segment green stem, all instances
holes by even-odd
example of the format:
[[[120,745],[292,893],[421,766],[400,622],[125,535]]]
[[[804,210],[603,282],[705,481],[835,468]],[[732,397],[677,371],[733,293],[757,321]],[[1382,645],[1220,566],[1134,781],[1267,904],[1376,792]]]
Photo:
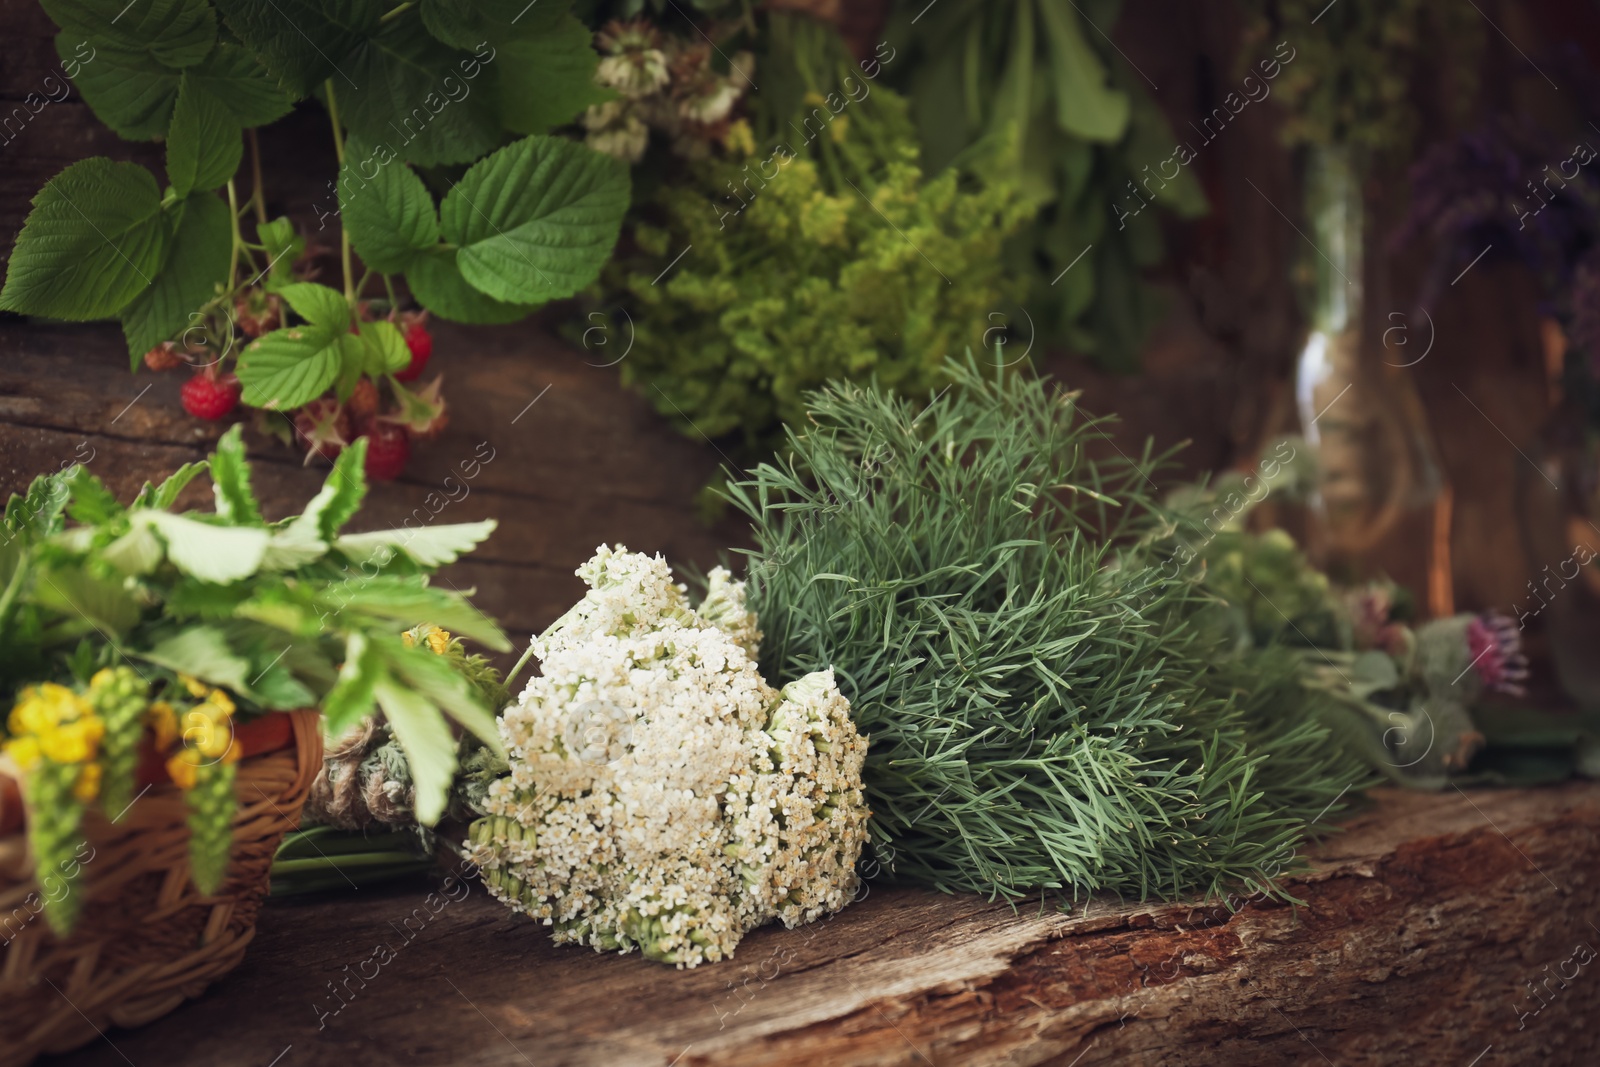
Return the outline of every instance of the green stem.
[[[505,676],[504,683],[509,690],[514,679],[518,677],[533,654],[533,642],[530,641],[529,646],[522,655],[509,673]]]
[[[384,14],[380,19],[380,24],[386,24],[399,16],[414,6],[414,2],[406,2],[401,4]]]
[[[369,280],[373,276],[373,271],[369,268],[362,276],[355,286],[355,294],[357,298],[361,297]]]
[[[258,227],[266,224],[268,220],[265,206],[259,141],[256,129],[251,128],[246,131],[251,153],[253,189],[251,201],[253,205]]]
[[[420,857],[410,852],[344,854],[331,858],[318,857],[281,860],[274,862],[271,869],[274,876],[333,870],[389,866],[431,865],[432,861],[427,856]]]
[[[23,584],[28,569],[29,555],[24,551],[18,558],[17,565],[5,590],[0,596],[0,627],[4,624],[17,597]]]
[[[388,274],[381,275],[388,297],[392,310],[398,309],[399,305],[391,276]]]
[[[341,172],[345,164],[345,147],[332,78],[325,81],[325,89],[337,159]],[[341,220],[340,233],[341,260],[342,264],[345,297],[350,304],[355,304],[355,297],[350,242],[348,232]]]
[[[239,211],[234,180],[230,178],[227,184],[227,191],[230,208],[230,219],[232,234],[232,245],[230,253],[228,292],[232,292],[237,286],[237,270],[239,255],[243,244],[243,240],[239,222]]]

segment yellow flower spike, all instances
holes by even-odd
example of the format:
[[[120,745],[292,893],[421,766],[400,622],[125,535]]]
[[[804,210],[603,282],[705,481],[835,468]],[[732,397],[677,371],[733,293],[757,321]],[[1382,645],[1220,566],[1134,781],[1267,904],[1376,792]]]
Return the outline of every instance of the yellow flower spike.
[[[78,721],[65,723],[39,736],[39,745],[44,755],[55,763],[80,763],[92,760],[97,752],[99,743],[104,734],[104,724],[97,718],[91,716]]]
[[[236,709],[235,703],[227,693],[220,689],[211,689],[207,696],[206,702],[213,706],[219,712],[222,717],[231,717]]]
[[[146,712],[146,720],[154,731],[157,751],[167,751],[179,736],[176,711],[170,703],[163,701],[157,701],[150,704]]]
[[[4,750],[20,769],[27,771],[37,764],[41,757],[42,753],[37,739],[32,736],[20,736],[5,743]]]
[[[415,646],[415,639],[410,630],[401,633],[402,642],[405,647],[410,648]]]
[[[102,777],[102,766],[98,763],[88,763],[83,766],[73,787],[73,791],[76,798],[83,803],[88,803],[94,800],[98,795]]]
[[[91,677],[90,684],[90,688],[99,688],[110,684],[114,681],[116,676],[114,671],[110,668],[102,668]]]
[[[432,652],[437,655],[442,655],[447,651],[451,637],[449,633],[437,627],[431,627],[425,639]]]
[[[197,763],[193,761],[194,750],[186,749],[167,760],[166,767],[169,777],[179,788],[186,791],[194,788],[197,780]]]
[[[190,695],[196,698],[204,698],[207,694],[207,687],[196,679],[187,675],[179,674],[178,678],[181,684],[186,688]]]

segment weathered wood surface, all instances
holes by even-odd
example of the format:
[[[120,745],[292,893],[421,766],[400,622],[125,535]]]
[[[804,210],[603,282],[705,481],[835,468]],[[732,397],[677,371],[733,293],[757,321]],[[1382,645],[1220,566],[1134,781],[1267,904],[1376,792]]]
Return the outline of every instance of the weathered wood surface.
[[[767,928],[748,936],[733,961],[687,971],[550,944],[542,928],[505,910],[475,885],[427,900],[430,885],[420,883],[268,905],[245,966],[203,998],[139,1032],[116,1032],[56,1064],[62,1067],[121,1065],[467,1065],[750,1067],[754,1065],[1197,1065],[1372,1064],[1587,1067],[1600,1061],[1595,1015],[1600,999],[1600,783],[1535,790],[1376,794],[1378,803],[1317,851],[1315,873],[1292,887],[1305,906],[1250,900],[1233,916],[1219,905],[1129,905],[1098,899],[1068,916],[913,890],[878,888],[836,917],[797,931]]]
[[[418,447],[400,481],[375,486],[353,527],[415,526],[496,518],[501,527],[471,558],[444,571],[439,580],[479,590],[475,601],[518,638],[550,623],[583,592],[572,571],[602,540],[708,567],[739,530],[707,528],[693,516],[693,496],[722,462],[715,450],[677,434],[595,357],[539,328],[470,329],[437,323],[434,368],[445,374],[452,421],[440,439]],[[107,328],[12,324],[0,329],[0,497],[25,487],[31,477],[74,461],[84,462],[128,500],[142,483],[205,455],[224,426],[188,418],[177,401],[184,371],[130,375],[119,335]],[[316,491],[328,469],[301,466],[298,453],[261,434],[250,434],[258,490],[270,518],[297,511]],[[196,483],[190,497],[203,505],[210,488]]]

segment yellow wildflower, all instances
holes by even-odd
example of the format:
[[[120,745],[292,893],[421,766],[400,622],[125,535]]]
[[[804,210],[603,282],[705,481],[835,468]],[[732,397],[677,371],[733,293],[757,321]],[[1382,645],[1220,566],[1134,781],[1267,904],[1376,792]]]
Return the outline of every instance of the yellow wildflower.
[[[185,743],[205,756],[213,759],[224,755],[233,744],[232,730],[226,716],[215,714],[208,701],[194,707],[183,716],[183,738]]]
[[[202,698],[206,696],[208,691],[205,684],[190,676],[179,673],[178,678],[180,682],[194,698]]]
[[[206,702],[214,707],[221,716],[225,718],[233,715],[236,709],[235,704],[225,691],[213,688],[207,695]]]
[[[177,739],[179,734],[175,709],[169,702],[157,701],[150,704],[146,713],[147,721],[154,732],[157,751],[166,751]]]
[[[403,644],[407,647],[414,647],[416,643],[415,632],[420,631],[422,635],[422,639],[433,653],[437,655],[443,655],[447,650],[452,637],[449,633],[435,625],[427,624],[402,633]]]
[[[186,748],[167,760],[166,767],[169,777],[181,789],[186,791],[194,788],[197,780],[197,771],[200,764],[199,754],[193,749]]]
[[[42,755],[37,738],[30,735],[15,738],[6,742],[4,750],[20,769],[27,771],[37,764]]]
[[[93,759],[105,731],[104,724],[96,717],[91,715],[78,721],[64,723],[38,736],[41,751],[49,759],[58,763],[79,763]]]
[[[48,732],[59,723],[72,721],[93,712],[86,701],[71,689],[55,683],[44,683],[40,685],[23,688],[19,702],[13,709],[9,718],[9,728],[12,735],[30,734],[41,735]]]
[[[90,762],[83,766],[73,787],[73,791],[78,800],[86,804],[94,800],[99,792],[102,775],[102,766],[96,762]]]
[[[102,668],[93,675],[90,681],[90,688],[100,688],[112,684],[116,678],[116,672],[110,668]]]

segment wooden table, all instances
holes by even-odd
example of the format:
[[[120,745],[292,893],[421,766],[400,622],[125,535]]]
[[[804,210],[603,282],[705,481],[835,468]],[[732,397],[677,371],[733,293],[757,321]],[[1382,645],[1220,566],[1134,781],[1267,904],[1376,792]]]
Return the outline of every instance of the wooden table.
[[[1450,1067],[1600,1064],[1600,963],[1600,782],[1551,788],[1423,794],[1378,791],[1375,804],[1316,852],[1314,873],[1293,886],[1304,907],[1255,899],[1232,915],[1221,905],[1130,905],[1096,898],[1069,914],[991,904],[975,898],[880,886],[833,919],[794,931],[768,928],[749,935],[732,961],[681,972],[642,960],[551,946],[544,931],[466,884],[429,898],[437,884],[410,883],[269,905],[245,966],[201,999],[138,1032],[117,1032],[56,1064],[290,1067],[313,1065],[663,1065],[1006,1064],[1446,1065]]]

